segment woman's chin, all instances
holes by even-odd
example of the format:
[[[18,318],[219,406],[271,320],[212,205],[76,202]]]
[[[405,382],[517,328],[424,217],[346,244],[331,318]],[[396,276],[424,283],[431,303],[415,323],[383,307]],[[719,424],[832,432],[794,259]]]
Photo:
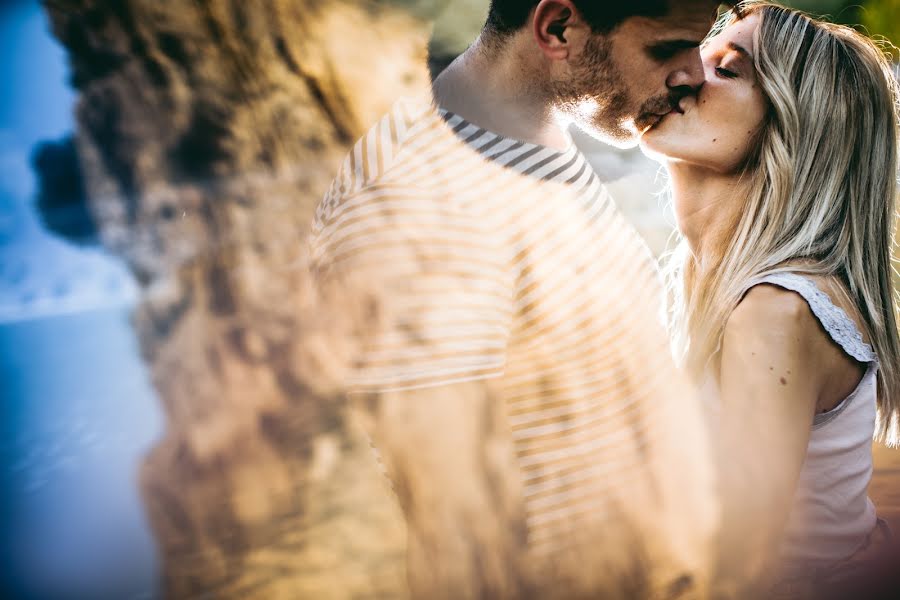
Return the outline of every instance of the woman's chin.
[[[677,153],[671,144],[667,143],[664,137],[651,130],[643,134],[640,139],[639,146],[643,154],[650,159],[664,164],[677,159]]]

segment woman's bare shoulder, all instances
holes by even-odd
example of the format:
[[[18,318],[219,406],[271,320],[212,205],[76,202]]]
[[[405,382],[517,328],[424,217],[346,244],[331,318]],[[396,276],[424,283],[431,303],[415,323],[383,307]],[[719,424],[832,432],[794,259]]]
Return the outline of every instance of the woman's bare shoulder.
[[[724,332],[720,362],[720,372],[723,395],[730,394],[731,401],[747,399],[752,406],[772,409],[789,405],[796,411],[797,422],[801,422],[814,412],[821,391],[827,380],[826,344],[818,322],[807,302],[797,293],[771,284],[761,284],[752,288],[744,297],[729,317]]]
[[[772,284],[762,283],[753,287],[747,292],[728,318],[725,329],[726,336],[740,335],[756,337],[772,333],[783,343],[785,336],[812,333],[818,331],[819,325],[807,301],[798,293]]]
[[[771,365],[781,365],[786,371],[788,366],[794,375],[802,374],[811,389],[819,396],[823,390],[838,390],[821,401],[830,406],[835,399],[840,400],[845,391],[852,389],[859,375],[857,365],[835,342],[821,324],[804,297],[798,293],[775,285],[762,283],[751,288],[732,313],[726,324],[723,340],[723,357],[733,366],[766,373]]]

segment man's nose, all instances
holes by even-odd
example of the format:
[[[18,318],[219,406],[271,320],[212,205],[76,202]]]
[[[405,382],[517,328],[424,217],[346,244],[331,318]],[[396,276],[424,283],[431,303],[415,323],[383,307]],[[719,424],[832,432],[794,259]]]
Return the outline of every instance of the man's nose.
[[[683,95],[696,94],[702,86],[705,81],[705,76],[704,69],[699,50],[697,51],[688,53],[676,69],[671,72],[666,82],[668,87],[673,91],[676,91]]]

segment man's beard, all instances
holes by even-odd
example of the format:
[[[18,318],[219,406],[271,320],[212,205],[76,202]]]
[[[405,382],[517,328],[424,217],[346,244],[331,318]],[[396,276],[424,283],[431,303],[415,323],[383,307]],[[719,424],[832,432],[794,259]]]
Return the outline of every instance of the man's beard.
[[[593,35],[587,41],[583,52],[576,62],[572,62],[570,77],[565,81],[554,82],[552,89],[558,108],[589,134],[605,142],[621,147],[634,146],[640,134],[659,120],[659,115],[669,111],[675,103],[669,94],[649,99],[636,109],[636,103],[629,92],[626,80],[612,58],[612,42],[605,36]]]

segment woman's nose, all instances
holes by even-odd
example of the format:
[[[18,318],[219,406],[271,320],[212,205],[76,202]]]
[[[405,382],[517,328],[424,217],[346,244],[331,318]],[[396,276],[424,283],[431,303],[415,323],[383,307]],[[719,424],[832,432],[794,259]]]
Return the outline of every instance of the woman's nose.
[[[694,51],[684,53],[685,57],[677,69],[673,70],[670,74],[667,80],[667,85],[671,90],[683,93],[696,93],[704,83],[706,78],[704,68],[699,49]]]
[[[720,57],[714,53],[706,51],[708,52],[701,54],[701,63],[705,80],[709,80],[713,78],[715,74],[715,68]]]

